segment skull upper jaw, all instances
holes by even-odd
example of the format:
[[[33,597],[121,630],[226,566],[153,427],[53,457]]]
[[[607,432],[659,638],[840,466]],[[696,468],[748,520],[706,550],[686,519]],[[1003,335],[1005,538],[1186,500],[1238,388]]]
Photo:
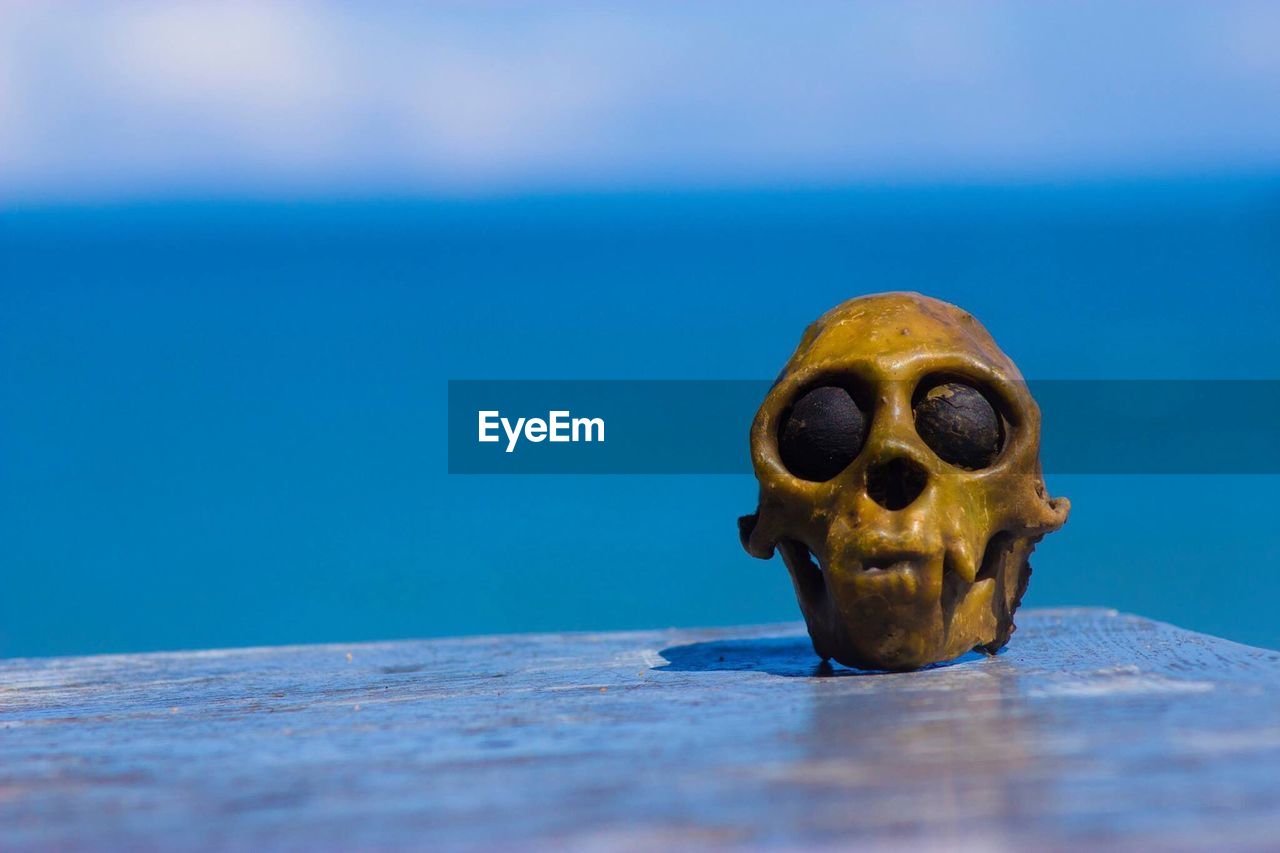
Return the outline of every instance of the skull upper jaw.
[[[1011,626],[1012,607],[1007,606],[1000,593],[1009,578],[987,576],[968,583],[946,567],[943,556],[901,560],[884,568],[869,569],[855,560],[825,564],[797,540],[781,540],[777,547],[788,569],[816,653],[850,667],[879,670],[908,670],[959,656],[975,648],[996,645],[1006,621]]]

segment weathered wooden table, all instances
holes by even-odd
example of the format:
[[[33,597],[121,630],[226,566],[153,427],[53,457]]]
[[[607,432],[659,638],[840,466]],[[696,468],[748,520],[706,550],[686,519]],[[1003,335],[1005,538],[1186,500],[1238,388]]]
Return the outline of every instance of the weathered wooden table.
[[[1006,652],[905,675],[820,669],[799,626],[503,637],[0,662],[0,847],[202,848],[488,847],[625,848],[732,845],[1007,848],[1015,846],[1280,847],[1280,655],[1102,610],[1029,611]]]

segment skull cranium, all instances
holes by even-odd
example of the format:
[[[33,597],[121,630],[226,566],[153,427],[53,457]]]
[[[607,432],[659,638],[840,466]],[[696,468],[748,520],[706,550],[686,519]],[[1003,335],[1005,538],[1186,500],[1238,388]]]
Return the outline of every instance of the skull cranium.
[[[758,412],[751,430],[752,459],[760,487],[759,510],[739,521],[743,544],[751,555],[766,559],[779,549],[789,571],[816,653],[854,667],[902,670],[953,658],[973,649],[994,652],[1007,643],[1030,572],[1028,557],[1042,536],[1059,528],[1068,516],[1069,501],[1047,496],[1039,462],[1040,413],[1015,366],[971,315],[947,303],[913,293],[889,293],[853,299],[834,308],[809,327]]]

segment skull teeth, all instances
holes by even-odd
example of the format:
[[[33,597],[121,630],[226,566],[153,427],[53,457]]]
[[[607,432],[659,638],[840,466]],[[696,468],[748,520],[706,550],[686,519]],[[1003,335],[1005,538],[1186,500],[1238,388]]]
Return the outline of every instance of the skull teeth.
[[[863,574],[884,574],[911,570],[923,561],[922,555],[908,554],[874,558],[861,562],[860,567]]]
[[[862,568],[863,573],[868,574],[885,574],[900,570],[909,569],[911,565],[910,561],[897,561],[890,563],[882,563],[864,564]]]

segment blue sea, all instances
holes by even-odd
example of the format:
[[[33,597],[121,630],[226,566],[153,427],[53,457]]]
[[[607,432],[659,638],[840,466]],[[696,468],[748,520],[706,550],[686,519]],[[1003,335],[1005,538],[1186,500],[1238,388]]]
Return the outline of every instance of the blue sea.
[[[994,187],[858,187],[816,191],[665,193],[438,200],[165,201],[91,207],[5,208],[0,220],[0,656],[24,656],[489,633],[745,623],[799,618],[784,567],[747,558],[737,543],[735,519],[756,504],[744,446],[741,475],[473,476],[447,474],[446,388],[448,379],[771,379],[811,320],[844,298],[884,290],[918,290],[972,310],[1031,379],[1280,379],[1280,179],[1259,178]],[[1280,648],[1280,545],[1275,534],[1275,475],[1050,475],[1049,490],[1073,499],[1069,524],[1040,545],[1026,606],[1110,606],[1256,645]],[[1230,398],[1195,418],[1229,418]]]

